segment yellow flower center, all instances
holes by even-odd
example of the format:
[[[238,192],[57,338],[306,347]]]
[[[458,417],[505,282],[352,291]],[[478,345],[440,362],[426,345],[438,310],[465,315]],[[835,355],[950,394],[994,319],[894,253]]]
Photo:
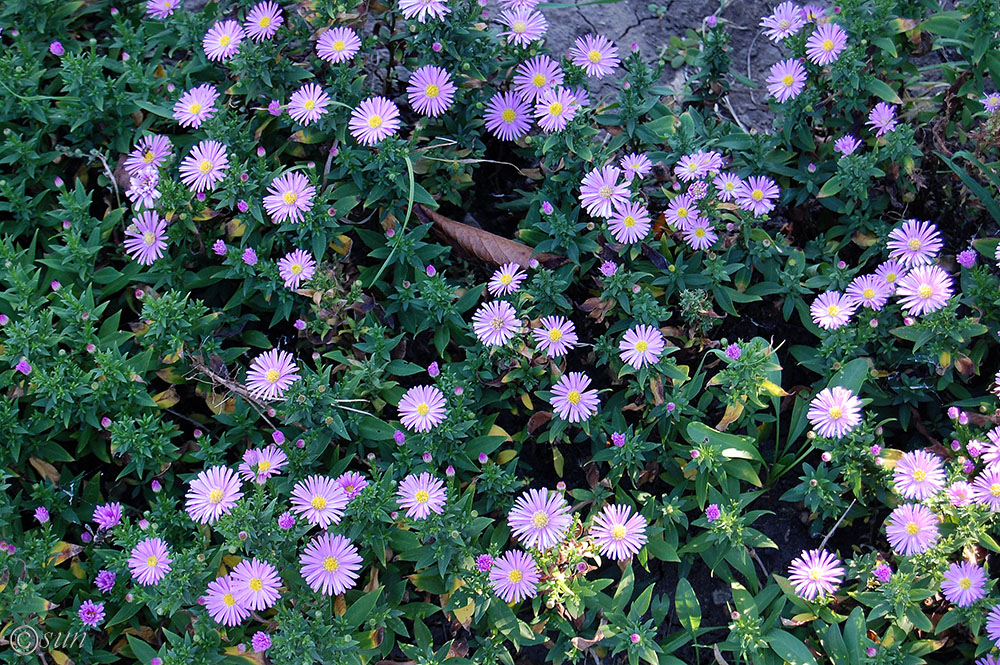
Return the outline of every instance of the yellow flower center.
[[[189,108],[189,113],[194,115],[199,114],[203,107],[200,103],[192,103]]]
[[[633,216],[629,215],[623,219],[623,225],[627,228],[633,228],[636,224],[636,220]]]
[[[224,493],[222,489],[217,488],[210,491],[208,497],[209,502],[213,504],[218,504],[222,501],[224,497]]]
[[[304,102],[303,106],[305,110],[310,111],[315,109],[316,105],[315,100],[309,99]]]
[[[884,278],[886,282],[890,283],[894,283],[896,281],[897,277],[897,276],[895,272],[891,272],[886,274],[885,278]]]
[[[368,120],[368,124],[370,128],[375,129],[379,128],[383,124],[383,120],[381,116],[373,114]]]
[[[553,342],[556,342],[562,339],[563,334],[562,331],[558,328],[552,328],[548,333],[548,339]]]
[[[425,490],[419,490],[415,493],[414,498],[417,503],[421,504],[425,503],[429,501],[429,492]]]
[[[968,577],[964,577],[959,580],[958,585],[964,590],[968,590],[972,585],[972,580]]]
[[[313,509],[318,510],[323,510],[327,505],[327,501],[324,497],[320,496],[315,496],[311,501],[311,505]]]
[[[697,227],[694,231],[694,235],[699,238],[702,238],[706,236],[706,232],[704,228],[702,227]]]
[[[253,591],[261,591],[263,587],[262,579],[256,578],[251,578],[248,584],[249,588]]]
[[[156,568],[158,564],[158,558],[154,555],[147,557],[146,563],[147,567],[152,568]]]
[[[493,330],[501,330],[504,326],[504,322],[502,318],[498,317],[495,317],[491,320],[490,325]]]
[[[511,284],[514,278],[508,273],[503,273],[499,280],[501,284],[505,286]]]
[[[430,98],[436,98],[440,93],[439,85],[433,84],[429,84],[425,89],[425,95]]]
[[[683,207],[678,208],[676,214],[678,217],[683,219],[689,217],[689,211],[687,207],[681,206]]]
[[[428,404],[424,402],[420,402],[416,407],[416,411],[419,415],[423,416],[429,414],[430,408]]]
[[[520,582],[523,578],[523,574],[521,571],[514,569],[516,570],[511,570],[508,574],[508,578],[510,582],[515,583]]]
[[[517,119],[517,115],[515,111],[510,108],[505,108],[501,113],[501,118],[504,123],[509,124],[513,123]]]
[[[648,344],[645,340],[640,340],[635,343],[634,347],[637,352],[642,353],[648,350]]]
[[[558,116],[562,114],[563,110],[563,105],[559,102],[554,102],[549,105],[548,111],[551,116]]]
[[[764,197],[764,193],[759,189],[754,189],[751,193],[751,197],[754,201],[758,202],[762,201]]]
[[[822,578],[823,572],[819,567],[812,567],[809,572],[809,578],[814,581],[818,581]]]
[[[821,47],[823,50],[828,52],[834,50],[834,43],[831,39],[827,39],[822,42]]]
[[[525,22],[521,21],[515,21],[511,28],[514,33],[520,34],[525,32],[527,27]]]
[[[724,186],[724,189],[729,192],[733,192],[735,189],[735,183],[730,181],[727,181]]]
[[[354,492],[354,486],[352,485],[348,485],[344,487],[346,493],[351,494]]]
[[[235,605],[236,601],[233,595],[228,593],[223,596],[223,602],[226,607],[231,607]]]
[[[841,407],[834,407],[830,409],[828,414],[829,418],[833,420],[839,420],[843,415]]]
[[[342,40],[336,40],[332,46],[333,50],[338,52],[344,50],[346,47],[346,43]]]
[[[328,572],[336,572],[339,567],[339,561],[334,557],[330,556],[324,558],[323,563],[323,568]]]
[[[619,524],[614,526],[611,530],[611,536],[614,540],[619,541],[623,540],[627,536],[627,531],[624,525]]]
[[[696,162],[690,162],[687,166],[687,170],[691,173],[696,173],[700,165]]]
[[[840,308],[838,305],[830,304],[827,309],[828,315],[831,317],[837,317],[840,312]]]
[[[583,397],[580,392],[576,390],[571,390],[567,396],[567,400],[570,404],[574,405],[578,405]]]
[[[612,198],[613,190],[611,186],[606,185],[601,187],[598,191],[598,195],[602,198],[607,199]]]
[[[272,21],[270,17],[264,14],[259,20],[258,24],[260,28],[268,28]]]
[[[532,525],[536,528],[541,528],[547,526],[549,523],[549,518],[546,512],[542,510],[535,512],[532,518]]]
[[[781,30],[786,30],[790,27],[791,23],[787,19],[783,19],[779,21],[778,26]]]
[[[229,46],[232,41],[230,35],[222,35],[219,39],[219,44],[221,47],[225,47]]]
[[[602,58],[601,54],[595,49],[591,49],[588,54],[588,60],[593,63],[597,63],[601,62]]]
[[[793,75],[787,74],[780,80],[785,87],[789,87],[793,84],[794,80]]]
[[[155,244],[156,239],[154,233],[150,231],[148,231],[143,234],[143,241],[146,246],[151,246]]]
[[[257,465],[259,471],[268,471],[271,467],[271,463],[266,460],[260,460]]]
[[[990,492],[993,497],[1000,497],[1000,483],[993,483],[990,487]]]
[[[870,300],[875,297],[875,293],[874,289],[870,288],[865,288],[862,293],[863,298]]]
[[[907,524],[906,529],[907,534],[911,535],[911,536],[919,534],[920,529],[919,525],[915,522],[911,522]]]
[[[296,203],[298,197],[297,193],[292,191],[288,191],[282,196],[283,200],[286,205],[292,205]]]
[[[277,382],[280,376],[278,370],[274,369],[270,369],[265,373],[265,378],[269,383],[273,383]]]
[[[916,238],[912,238],[912,239],[908,241],[908,248],[914,251],[918,250],[922,247],[920,240]]]
[[[921,482],[925,481],[927,476],[926,472],[922,469],[918,469],[913,472],[912,476],[914,481]]]
[[[146,151],[143,155],[143,161],[148,164],[154,161],[155,157],[154,153],[151,151]]]
[[[922,284],[918,289],[918,295],[923,299],[929,299],[933,294],[933,290],[931,286],[926,284]]]
[[[201,161],[199,165],[199,171],[204,174],[208,173],[213,170],[213,165],[211,161],[206,159]]]
[[[300,275],[304,269],[302,265],[296,263],[291,266],[290,270],[293,275],[296,276]]]
[[[533,76],[532,83],[536,88],[543,88],[547,83],[547,79],[545,75],[540,73]]]

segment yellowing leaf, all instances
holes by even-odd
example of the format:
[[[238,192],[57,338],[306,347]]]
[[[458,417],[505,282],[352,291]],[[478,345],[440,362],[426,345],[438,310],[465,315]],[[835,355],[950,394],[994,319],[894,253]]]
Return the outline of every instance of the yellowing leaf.
[[[161,408],[170,408],[179,402],[179,397],[174,386],[170,386],[168,389],[159,393],[153,397],[154,402]]]
[[[774,383],[769,380],[764,380],[760,386],[760,388],[766,391],[773,396],[777,396],[779,397],[789,395],[781,387]]]
[[[497,456],[497,462],[500,466],[507,463],[516,457],[517,453],[513,450],[505,450],[500,452]]]
[[[354,241],[349,237],[345,235],[337,235],[333,241],[330,241],[329,247],[342,256],[346,256],[351,250]]]
[[[553,447],[553,462],[555,471],[558,477],[562,478],[563,476],[565,460],[561,452],[557,448]]]
[[[464,607],[453,610],[453,614],[456,620],[467,630],[469,629],[471,623],[471,619],[474,613],[475,607],[475,601],[470,599]]]
[[[738,419],[742,414],[744,410],[743,404],[738,403],[728,405],[721,420],[720,420],[715,429],[721,431],[725,431],[728,426]]]
[[[235,399],[226,399],[222,396],[216,393],[212,392],[205,397],[206,404],[213,414],[218,415],[222,413],[231,414],[235,412]]]
[[[239,648],[235,646],[225,648],[225,654],[229,656],[235,656],[244,659],[250,663],[254,663],[258,665],[264,665],[263,654],[247,651],[240,653]]]
[[[488,436],[493,436],[502,437],[508,442],[512,441],[511,436],[503,429],[497,425],[493,425],[489,431]]]
[[[532,410],[534,409],[532,402],[528,393],[522,393],[520,397],[522,403],[527,409]]]
[[[83,579],[86,577],[86,573],[82,567],[75,559],[71,564],[70,569],[71,573],[78,579]]]
[[[334,605],[334,612],[335,616],[343,616],[346,612],[346,601],[343,594],[341,594],[336,597]]]
[[[206,207],[201,211],[193,217],[194,221],[206,221],[214,218],[220,214],[216,211]]]
[[[68,655],[60,651],[56,650],[52,650],[48,652],[53,661],[58,665],[72,665],[73,661],[70,660]]]
[[[237,238],[243,236],[246,230],[245,224],[238,218],[234,218],[226,223],[226,233],[231,238]]]
[[[166,367],[156,372],[156,375],[165,382],[171,384],[182,384],[186,382],[184,376],[174,367]]]
[[[951,364],[951,354],[947,351],[943,351],[939,356],[938,363],[942,368],[948,368]]]
[[[66,561],[73,558],[83,551],[83,546],[78,545],[74,545],[60,540],[55,546],[52,551],[53,556],[50,561],[52,566],[57,566]]]

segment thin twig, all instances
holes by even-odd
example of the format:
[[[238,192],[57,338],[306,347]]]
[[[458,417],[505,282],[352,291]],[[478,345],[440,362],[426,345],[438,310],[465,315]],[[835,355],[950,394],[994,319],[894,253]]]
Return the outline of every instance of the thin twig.
[[[732,117],[740,128],[745,132],[749,134],[749,132],[740,119],[731,103],[730,99],[728,94],[723,97],[723,101],[730,113]]]
[[[762,32],[758,31],[747,50],[747,56],[746,60],[747,66],[746,70],[747,70],[746,76],[748,80],[753,80],[751,72],[751,55],[755,44]],[[748,88],[748,92],[754,105],[758,105],[754,97],[752,88]]]
[[[121,207],[119,188],[114,173],[109,166],[103,155],[98,150],[91,150],[90,154],[100,160],[112,184],[115,193],[117,206]]]
[[[844,519],[857,500],[855,497],[847,508],[822,541],[818,549],[823,550],[825,547],[828,541]]]
[[[272,423],[265,413],[258,406],[256,398],[252,397],[247,389],[243,386],[216,373],[207,366],[200,358],[195,356],[191,358],[191,365],[195,370],[211,379],[213,383],[216,383],[241,396],[268,424],[273,430],[277,431],[278,427]]]

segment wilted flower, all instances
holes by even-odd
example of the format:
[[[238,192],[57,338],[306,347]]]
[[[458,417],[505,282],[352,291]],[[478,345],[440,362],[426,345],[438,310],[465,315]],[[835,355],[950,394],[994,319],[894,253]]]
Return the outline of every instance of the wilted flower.
[[[105,619],[104,602],[95,602],[88,600],[82,603],[78,611],[78,615],[84,625],[91,627],[96,627]]]
[[[866,124],[876,130],[876,136],[880,137],[896,128],[897,124],[895,107],[884,102],[878,102],[869,114]]]
[[[115,527],[121,522],[122,514],[122,505],[117,502],[111,502],[96,507],[93,514],[93,521],[98,525],[99,529],[109,530]]]

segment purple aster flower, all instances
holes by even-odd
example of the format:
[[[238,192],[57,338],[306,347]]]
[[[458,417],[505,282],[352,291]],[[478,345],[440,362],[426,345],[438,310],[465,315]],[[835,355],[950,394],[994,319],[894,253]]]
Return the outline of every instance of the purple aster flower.
[[[627,201],[615,203],[615,211],[608,223],[609,230],[616,241],[623,244],[629,244],[641,241],[647,236],[651,228],[651,221],[648,211],[643,204]]]
[[[622,157],[619,164],[627,181],[631,181],[635,177],[644,178],[652,169],[652,163],[645,153],[630,153]]]
[[[233,570],[230,576],[232,583],[231,587],[235,593],[238,603],[250,610],[257,611],[265,610],[273,606],[280,597],[279,588],[283,584],[276,568],[269,563],[254,557],[250,561],[243,559]]]
[[[291,118],[302,125],[307,126],[318,120],[328,112],[327,107],[331,99],[317,83],[307,83],[291,94],[288,104],[288,113]]]
[[[418,68],[410,77],[407,90],[409,103],[417,112],[427,116],[436,117],[445,112],[453,104],[456,87],[453,83],[449,74],[444,69],[428,65]]]
[[[336,27],[327,31],[317,40],[316,47],[317,55],[322,59],[333,64],[346,61],[354,57],[360,50],[362,43],[356,32],[350,28],[342,27]]]
[[[444,421],[446,414],[446,401],[443,393],[437,388],[433,386],[416,386],[411,388],[403,395],[398,404],[400,422],[408,429],[418,432],[428,432]],[[403,443],[397,440],[397,444]]]
[[[881,562],[873,569],[873,574],[881,583],[888,583],[890,580],[893,572],[891,567],[886,562]]]
[[[492,567],[494,562],[492,557],[487,554],[482,554],[476,557],[475,562],[477,569],[481,572],[488,572]]]
[[[65,52],[63,45],[58,41],[54,41],[50,43],[49,48],[50,53],[60,58]]]
[[[525,279],[527,275],[521,268],[521,266],[515,263],[506,263],[501,266],[493,275],[488,283],[487,288],[490,293],[495,296],[506,295],[516,292],[519,288],[521,282]]]
[[[499,300],[483,304],[474,314],[472,318],[473,329],[478,339],[486,346],[502,346],[511,340],[519,331],[521,324],[513,307],[505,301]]]
[[[116,582],[116,573],[112,571],[102,569],[97,574],[94,581],[95,586],[103,593],[107,593],[113,590]]]
[[[720,507],[716,504],[710,504],[705,510],[705,517],[707,522],[711,523],[719,519],[721,515],[721,511]]]
[[[581,182],[580,200],[588,213],[593,216],[607,218],[611,217],[615,207],[623,205],[629,202],[629,191],[627,183],[619,182],[620,170],[613,166],[605,166],[591,171],[584,176]]]
[[[277,522],[280,528],[284,530],[289,530],[294,526],[295,522],[295,518],[291,513],[286,511],[278,518]]]
[[[938,456],[923,450],[909,451],[901,457],[894,468],[894,482],[896,491],[906,499],[924,500],[938,493],[944,488],[945,474],[943,462]]]
[[[149,134],[142,137],[137,143],[134,149],[129,154],[123,166],[131,176],[137,176],[144,172],[158,169],[164,161],[172,152],[172,145],[168,137],[155,134]]]
[[[505,37],[508,43],[527,48],[532,42],[541,38],[546,32],[548,25],[546,19],[542,13],[526,7],[519,7],[509,10],[501,11],[499,21],[504,24],[507,29],[501,32],[501,36]]]
[[[158,19],[163,19],[169,16],[182,4],[182,0],[147,0],[146,7],[146,11],[149,16]]]
[[[1000,643],[1000,604],[993,607],[989,612],[986,617],[985,627],[987,636],[995,645]]]
[[[682,236],[684,240],[692,249],[699,250],[704,250],[710,248],[718,238],[709,219],[704,217],[699,217],[691,222],[686,229],[683,230]]]
[[[626,438],[624,434],[618,432],[614,432],[611,436],[611,440],[613,445],[620,448],[624,446],[626,442]]]
[[[718,173],[722,165],[721,155],[714,151],[707,152],[700,150],[694,153],[682,156],[674,166],[674,173],[682,182],[691,182]]]
[[[22,358],[15,366],[15,369],[24,375],[29,375],[32,370],[32,368],[28,361]]]
[[[876,130],[876,136],[880,137],[896,128],[897,124],[895,107],[884,102],[878,102],[869,114],[866,124]]]
[[[599,549],[601,555],[616,561],[623,561],[638,553],[647,541],[646,531],[647,521],[637,513],[633,516],[631,507],[623,504],[609,504],[596,516],[590,529],[590,533]]]
[[[356,585],[363,560],[354,544],[344,536],[325,533],[313,539],[306,547],[300,557],[301,574],[312,589],[325,595],[341,595]]]
[[[309,524],[318,524],[322,529],[326,529],[330,524],[339,524],[342,518],[348,502],[348,497],[342,488],[332,479],[325,476],[313,475],[299,482],[294,486],[291,496],[291,511],[304,517]]]
[[[351,134],[360,144],[369,146],[377,144],[397,131],[400,127],[399,112],[395,104],[383,97],[377,96],[362,101],[359,106],[352,111],[349,126]]]
[[[231,627],[237,625],[243,620],[251,616],[248,608],[238,600],[232,575],[227,576],[220,577],[209,583],[204,597],[206,609],[213,620],[222,625]]]
[[[742,182],[735,192],[735,198],[738,206],[753,213],[756,218],[772,211],[775,207],[774,199],[779,196],[779,188],[771,179],[765,176],[750,176],[746,181]]]
[[[510,550],[494,561],[493,565],[489,572],[491,586],[495,593],[505,602],[519,602],[524,599],[534,597],[537,593],[537,586],[540,579],[539,571],[535,562],[531,555],[517,550]]]
[[[834,593],[842,581],[845,570],[838,558],[826,550],[805,551],[790,564],[788,579],[798,595],[807,600],[814,600],[819,597]]]
[[[760,23],[765,35],[774,42],[778,42],[796,33],[804,26],[806,21],[800,6],[790,1],[786,1],[779,4],[771,15],[764,18]]]
[[[577,103],[576,99],[572,92],[566,88],[559,86],[542,92],[537,99],[534,114],[541,129],[548,133],[562,131],[575,116],[580,107]]]
[[[768,92],[780,102],[784,102],[790,99],[794,99],[803,90],[807,77],[806,71],[799,59],[787,59],[775,63],[770,69],[770,73],[766,81],[768,85]]]
[[[958,481],[950,485],[947,489],[947,495],[950,502],[957,507],[961,507],[971,503],[974,495],[972,485],[964,481]]]
[[[955,604],[959,607],[967,607],[986,596],[985,586],[987,579],[983,568],[967,561],[963,561],[959,563],[952,563],[944,573],[940,586],[942,592],[946,600]]]
[[[96,507],[93,514],[93,521],[97,524],[99,529],[105,530],[109,530],[120,524],[122,516],[122,504],[115,502],[111,502]]]
[[[310,281],[315,274],[316,262],[309,253],[302,250],[294,250],[278,261],[279,274],[284,281],[284,286],[292,290],[298,289],[301,283]]]
[[[693,221],[699,218],[700,212],[693,198],[690,194],[680,194],[669,201],[667,208],[664,212],[664,217],[667,223],[683,231],[687,229]]]
[[[856,308],[854,300],[836,291],[829,291],[817,297],[810,306],[810,311],[813,321],[821,328],[830,330],[840,328],[848,323],[855,312]]]
[[[988,95],[980,100],[984,107],[986,112],[991,115],[996,112],[999,107],[1000,109],[1000,93],[995,92]]]
[[[826,388],[819,392],[810,402],[807,418],[819,435],[828,438],[841,438],[859,424],[861,420],[861,403],[851,390],[838,386]]]
[[[204,36],[202,44],[207,57],[213,61],[223,61],[231,58],[238,53],[240,44],[244,37],[244,31],[236,21],[232,20],[216,22]]]
[[[258,258],[255,251],[252,247],[247,249],[242,253],[241,257],[244,263],[249,266],[253,266],[257,264]]]
[[[270,1],[258,3],[249,11],[244,22],[244,29],[251,40],[257,42],[272,38],[284,21],[282,12],[277,3]]]
[[[836,61],[841,53],[847,46],[847,33],[838,23],[829,22],[818,25],[806,42],[806,56],[809,61],[820,66],[826,66]]]
[[[252,361],[247,376],[246,383],[252,397],[268,400],[280,398],[290,385],[299,379],[298,368],[294,362],[291,354],[283,350],[273,349],[261,354]]]
[[[879,265],[875,272],[875,275],[885,281],[889,286],[891,293],[894,293],[899,281],[906,275],[907,270],[904,264],[895,260],[889,260]]]
[[[447,492],[442,481],[434,477],[430,473],[424,472],[418,475],[414,474],[407,475],[399,484],[397,490],[397,502],[401,508],[405,509],[407,517],[420,520],[427,518],[431,512],[442,515],[447,499]]]
[[[561,494],[544,489],[530,489],[516,500],[507,520],[513,536],[525,546],[544,551],[563,541],[572,520],[569,506]]]
[[[349,500],[356,498],[369,484],[365,477],[361,474],[357,472],[346,472],[338,477],[336,481],[344,491]]]
[[[243,456],[243,460],[239,467],[240,477],[249,482],[265,483],[268,478],[281,474],[281,469],[288,463],[287,455],[275,445],[271,444],[261,450],[253,449],[246,450]]]
[[[656,328],[646,325],[640,325],[625,332],[619,345],[621,360],[636,369],[641,369],[647,365],[655,365],[664,351],[665,341],[661,332]]]
[[[742,352],[738,344],[734,343],[728,345],[725,351],[725,355],[729,358],[734,360],[738,360],[741,356]]]
[[[200,192],[213,189],[224,178],[229,167],[229,163],[226,146],[218,141],[210,140],[203,140],[193,147],[190,153],[180,164],[180,173],[181,181],[195,192]]]
[[[726,202],[733,200],[736,196],[736,192],[742,184],[742,180],[736,175],[732,173],[721,173],[713,180],[713,185],[715,186],[719,200]]]
[[[583,68],[588,76],[592,76],[600,79],[612,73],[620,63],[617,49],[613,43],[602,35],[587,34],[576,39],[574,45],[570,50],[568,54],[573,64]]]
[[[834,150],[845,156],[853,154],[860,146],[861,142],[856,137],[851,134],[847,134],[836,140],[834,144]]]
[[[264,653],[271,647],[272,641],[269,635],[263,631],[258,631],[251,637],[251,647],[254,652],[259,653]]]
[[[147,538],[140,542],[132,549],[128,563],[133,579],[139,584],[144,586],[155,585],[161,581],[171,569],[170,564],[172,560],[165,542],[159,538]]]
[[[561,316],[549,316],[541,318],[539,327],[533,329],[532,334],[536,342],[536,349],[544,353],[548,358],[557,358],[564,355],[578,344],[578,337],[573,323]]]
[[[862,306],[878,311],[883,308],[891,294],[890,288],[887,282],[876,274],[857,276],[850,284],[845,292],[845,296],[855,307]]]
[[[923,222],[916,220],[907,220],[902,226],[891,231],[887,242],[890,258],[899,260],[908,268],[932,263],[937,254],[943,248],[943,241],[936,226],[928,222]]]
[[[939,535],[938,525],[940,521],[939,517],[928,508],[920,504],[903,504],[894,509],[886,523],[886,536],[894,551],[898,554],[908,556],[921,553],[932,547],[937,540]]]
[[[599,406],[598,393],[596,389],[588,390],[591,380],[585,374],[578,372],[570,372],[561,377],[551,390],[552,394],[551,403],[559,417],[571,423],[583,422],[596,414]]]
[[[167,222],[156,213],[152,211],[143,211],[125,231],[126,238],[123,242],[123,246],[130,257],[141,265],[148,266],[161,257],[168,244],[165,242]]]
[[[975,661],[975,665],[1000,665],[1000,660],[991,654],[987,654],[986,656]]]
[[[563,84],[564,74],[559,65],[552,59],[544,54],[532,58],[518,65],[512,80],[515,92],[527,101],[534,102],[540,94],[554,87]]]
[[[34,512],[34,517],[40,524],[44,524],[48,522],[50,518],[49,512],[47,508],[43,506],[38,506]]]
[[[599,268],[601,274],[605,277],[611,277],[616,274],[618,266],[614,262],[609,260],[610,261],[604,261]]]
[[[91,627],[96,627],[105,619],[104,602],[95,602],[88,600],[82,603],[78,611],[78,615],[84,625]]]
[[[519,95],[513,92],[496,93],[489,101],[484,112],[484,119],[486,127],[493,135],[502,140],[516,140],[525,135],[531,128],[532,106]]]
[[[807,4],[802,8],[803,16],[807,22],[815,22],[824,17],[826,11],[823,6],[815,4]]]
[[[975,265],[977,256],[975,250],[967,249],[957,254],[956,259],[961,266],[968,269],[973,267]]]
[[[126,195],[136,209],[149,208],[154,208],[158,199],[161,197],[161,192],[157,189],[160,179],[159,172],[154,169],[147,169],[141,173],[131,176],[129,189],[126,191]]]
[[[439,0],[400,0],[399,7],[405,18],[410,19],[416,17],[418,22],[422,23],[426,22],[427,17],[439,19],[450,13],[450,8],[447,7],[446,3]]]
[[[236,503],[244,494],[240,491],[241,483],[236,473],[226,466],[215,466],[201,472],[190,482],[186,497],[185,509],[194,521],[203,524],[212,524],[222,516],[228,514]]]
[[[316,190],[305,175],[296,171],[292,171],[279,176],[272,181],[268,189],[268,195],[264,197],[263,202],[264,206],[271,218],[276,223],[286,222],[297,223],[304,221],[304,213],[308,212],[313,206],[313,200]]]
[[[951,277],[942,269],[936,266],[919,266],[910,271],[907,275],[900,280],[897,290],[901,305],[910,316],[918,316],[940,310],[946,306],[953,293]]]
[[[973,490],[973,498],[979,504],[988,506],[991,512],[1000,512],[1000,468],[993,466],[987,466],[975,479],[972,484]]]

